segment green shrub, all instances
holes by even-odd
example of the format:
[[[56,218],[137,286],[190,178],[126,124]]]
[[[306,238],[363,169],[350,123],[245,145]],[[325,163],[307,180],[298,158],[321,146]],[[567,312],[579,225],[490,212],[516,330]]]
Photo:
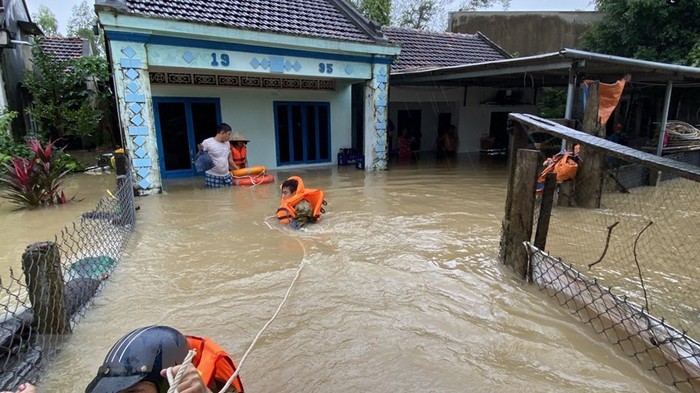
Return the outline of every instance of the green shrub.
[[[53,143],[49,143],[44,147],[38,139],[32,139],[27,142],[27,147],[31,154],[30,159],[18,156],[12,156],[9,162],[2,165],[6,170],[0,174],[0,185],[4,186],[2,190],[3,196],[12,202],[30,208],[55,204],[63,204],[69,202],[63,191],[63,181],[70,172],[65,164],[56,159],[59,155],[53,148]]]

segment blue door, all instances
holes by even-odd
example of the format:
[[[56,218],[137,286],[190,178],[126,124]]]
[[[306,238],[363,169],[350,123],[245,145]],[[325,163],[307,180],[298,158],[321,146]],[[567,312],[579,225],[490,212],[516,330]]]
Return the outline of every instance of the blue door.
[[[195,176],[195,172],[192,161],[197,150],[195,146],[205,139],[215,135],[217,125],[221,122],[220,102],[218,98],[194,98],[154,97],[153,102],[159,153],[159,160],[162,178],[185,177]]]
[[[331,162],[330,139],[331,132],[330,123],[330,103],[300,102],[274,102],[275,128],[276,134],[277,162],[278,166],[309,163],[320,163]]]

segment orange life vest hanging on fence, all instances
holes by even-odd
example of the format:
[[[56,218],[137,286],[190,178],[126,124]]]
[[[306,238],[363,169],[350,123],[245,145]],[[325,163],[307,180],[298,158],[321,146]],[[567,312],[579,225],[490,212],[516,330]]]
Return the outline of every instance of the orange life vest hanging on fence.
[[[547,174],[554,172],[557,176],[557,185],[568,180],[574,179],[576,175],[578,167],[578,163],[576,161],[576,155],[568,151],[566,152],[561,152],[545,160],[543,164],[544,168],[537,181],[536,194],[541,195],[543,191]]]
[[[192,364],[196,367],[200,374],[203,381],[208,388],[213,389],[218,392],[221,387],[223,387],[236,370],[236,366],[229,354],[211,340],[205,337],[186,336],[190,348],[196,350],[196,355],[192,360]],[[244,391],[240,376],[237,376],[231,386],[239,393],[243,393]]]
[[[285,199],[281,199],[280,206],[277,211],[277,217],[283,225],[289,224],[291,220],[296,216],[296,212],[295,207],[300,201],[305,200],[309,201],[313,209],[313,220],[317,221],[322,213],[326,213],[323,207],[326,203],[324,199],[325,195],[324,191],[320,189],[305,189],[303,181],[299,176],[293,176],[286,180],[296,180],[298,184],[295,194]]]
[[[247,147],[243,145],[240,149],[232,144],[231,144],[230,148],[233,160],[236,165],[240,168],[244,168],[246,163],[247,157]]]

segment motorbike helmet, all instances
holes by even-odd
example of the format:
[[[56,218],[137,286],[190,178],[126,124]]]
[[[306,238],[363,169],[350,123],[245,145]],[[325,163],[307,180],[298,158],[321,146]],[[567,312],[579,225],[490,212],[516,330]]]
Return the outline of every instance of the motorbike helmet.
[[[167,380],[160,375],[161,370],[182,363],[189,351],[187,340],[179,331],[167,326],[149,326],[137,329],[120,338],[111,348],[98,370],[97,374],[86,389],[84,393],[116,393],[143,381],[152,381],[161,392],[165,392],[167,388]]]

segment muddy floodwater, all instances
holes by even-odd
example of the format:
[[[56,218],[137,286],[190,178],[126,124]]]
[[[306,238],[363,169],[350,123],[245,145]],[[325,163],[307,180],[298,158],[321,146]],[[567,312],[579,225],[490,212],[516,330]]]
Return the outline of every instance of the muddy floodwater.
[[[300,265],[302,272],[280,314],[257,343],[242,368],[241,377],[247,392],[675,392],[632,359],[625,357],[533,285],[523,283],[496,261],[507,183],[505,163],[461,155],[456,160],[437,162],[427,159],[379,173],[368,173],[348,167],[273,172],[277,182],[251,188],[203,189],[201,179],[166,180],[164,194],[138,198],[137,226],[122,260],[58,357],[40,382],[41,392],[82,392],[114,341],[131,329],[150,324],[170,324],[185,333],[212,337],[238,360],[281,302]],[[6,266],[18,260],[26,243],[43,239],[93,205],[84,203],[63,210],[59,208],[44,212],[12,212],[2,204],[3,226],[15,228],[2,238],[2,263]],[[321,222],[301,231],[285,230],[270,218],[278,207],[280,182],[290,175],[302,176],[308,188],[326,189],[327,211]],[[113,175],[96,178],[83,175],[75,180],[81,194],[86,187],[96,197],[114,182]]]

